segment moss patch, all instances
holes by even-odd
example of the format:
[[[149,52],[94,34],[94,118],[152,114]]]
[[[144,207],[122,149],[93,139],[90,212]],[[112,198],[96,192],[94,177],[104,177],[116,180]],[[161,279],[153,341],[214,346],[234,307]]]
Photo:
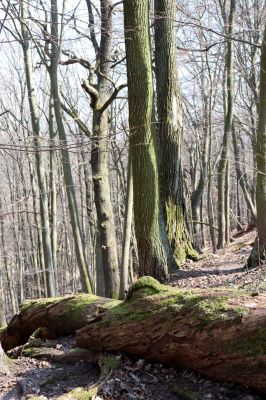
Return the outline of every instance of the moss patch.
[[[116,357],[112,355],[106,355],[101,358],[100,364],[102,372],[103,374],[103,370],[105,371],[104,373],[107,373],[112,370],[112,371],[117,370],[121,368],[121,364],[120,360]]]
[[[158,293],[163,292],[170,290],[167,286],[161,284],[155,279],[149,276],[143,276],[136,282],[130,287],[128,295],[126,300],[136,299],[140,297],[144,297],[156,294],[160,294]]]
[[[92,400],[92,399],[95,395],[95,391],[93,390],[91,391],[90,389],[82,388],[78,387],[80,388],[76,388],[67,393],[63,394],[63,395],[58,397],[57,400]]]
[[[251,336],[253,337],[245,338],[241,343],[241,339],[238,339],[237,342],[231,343],[228,347],[228,351],[230,352],[234,352],[239,353],[245,355],[255,356],[264,355],[266,354],[266,328],[260,328]]]
[[[108,319],[104,319],[100,323],[106,326],[110,325],[113,320],[126,321],[133,320],[140,321],[147,319],[155,313],[159,313],[165,315],[165,319],[169,318],[169,313],[180,313],[183,315],[187,314],[190,316],[200,317],[201,325],[205,325],[218,320],[226,320],[231,321],[244,316],[248,314],[250,310],[246,307],[241,305],[241,298],[243,298],[248,294],[235,290],[220,290],[222,289],[212,290],[207,296],[205,290],[199,289],[188,290],[186,289],[178,289],[161,284],[151,277],[142,277],[131,287],[129,295],[125,302],[121,302],[110,310]],[[153,304],[150,310],[145,304],[145,298],[151,296]],[[230,303],[231,298],[230,293],[232,291],[234,297],[240,305]]]

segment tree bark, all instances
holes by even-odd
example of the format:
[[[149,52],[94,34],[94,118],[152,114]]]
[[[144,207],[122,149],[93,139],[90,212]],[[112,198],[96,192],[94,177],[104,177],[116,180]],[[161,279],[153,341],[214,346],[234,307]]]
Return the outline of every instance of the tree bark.
[[[242,171],[241,164],[239,148],[240,147],[237,138],[237,136],[234,125],[232,128],[232,135],[234,152],[235,162],[235,167],[238,181],[242,190],[247,206],[251,214],[253,221],[255,222],[257,218],[257,214],[256,207],[253,201],[252,197],[252,193],[250,193],[247,182],[246,178],[246,174]]]
[[[252,252],[248,262],[249,267],[258,265],[265,260],[266,256],[266,26],[265,28],[262,46],[260,73],[260,84],[259,107],[259,118],[257,135],[256,148],[257,175],[256,194],[257,216],[257,223],[258,237],[256,241]]]
[[[55,286],[54,272],[52,251],[50,233],[50,229],[48,205],[48,195],[47,191],[45,171],[43,155],[41,151],[40,130],[40,122],[37,109],[36,91],[33,79],[33,69],[29,34],[28,19],[28,15],[26,3],[23,0],[21,10],[21,28],[23,41],[21,42],[23,51],[28,97],[33,135],[33,139],[36,150],[35,156],[36,160],[36,165],[40,195],[40,214],[42,234],[42,239],[46,276],[47,290],[49,296],[54,296],[56,291]]]
[[[166,222],[167,232],[170,243],[177,266],[181,266],[188,257],[196,258],[196,254],[189,239],[186,222],[186,214],[183,190],[182,151],[183,132],[182,111],[182,106],[180,94],[177,59],[176,44],[176,30],[174,21],[176,17],[176,0],[155,0],[154,10],[155,12],[155,19],[154,23],[155,31],[155,65],[158,119],[159,147],[159,178],[161,199]]]
[[[86,261],[85,252],[83,246],[81,234],[80,219],[78,207],[76,198],[75,187],[73,178],[70,158],[67,146],[67,139],[64,125],[62,117],[61,100],[60,102],[58,79],[58,66],[60,51],[60,44],[58,30],[58,17],[57,0],[51,0],[51,17],[52,21],[51,30],[52,43],[51,58],[51,64],[48,70],[51,82],[51,93],[54,104],[53,104],[58,133],[61,144],[62,163],[63,167],[64,179],[67,195],[71,226],[75,245],[75,252],[79,269],[81,285],[83,292],[92,293],[92,286]]]
[[[96,317],[100,309],[106,305],[111,304],[112,300],[88,294],[80,294],[80,295],[31,300],[26,301],[22,304],[20,312],[13,317],[6,329],[0,330],[0,340],[5,351],[9,349],[26,343],[31,335],[39,328],[47,328],[45,333],[50,339],[58,336],[74,334],[76,330],[81,328],[87,325],[91,318]]]
[[[76,342],[79,347],[89,348],[96,352],[114,352],[121,351],[164,364],[185,368],[189,368],[219,380],[237,382],[266,392],[266,332],[265,328],[266,310],[266,295],[253,296],[247,292],[225,289],[178,289],[163,285],[149,277],[143,277],[130,288],[127,298],[124,302],[87,295],[70,296],[65,298],[43,299],[24,303],[20,314],[14,317],[7,329],[0,332],[0,338],[4,349],[25,343],[37,328],[46,326],[50,335],[54,336],[72,334],[78,329],[76,336]],[[47,334],[45,328],[42,333]]]
[[[152,121],[153,111],[153,86],[149,28],[148,0],[125,0],[124,5],[125,27],[125,39],[127,62],[129,113],[130,139],[130,148],[132,159],[135,228],[139,260],[139,275],[150,275],[162,281],[168,276],[168,267],[173,265],[173,256],[167,235],[163,214],[160,204],[156,142]]]
[[[226,95],[224,100],[225,104],[224,109],[225,114],[224,121],[224,132],[222,144],[221,158],[220,159],[218,169],[218,241],[217,248],[224,248],[225,244],[229,243],[230,230],[229,213],[229,166],[229,147],[232,131],[233,118],[234,96],[234,88],[233,55],[234,55],[233,48],[233,43],[232,39],[227,41],[225,64],[225,77]],[[236,5],[235,0],[230,0],[230,12],[227,23],[227,16],[224,14],[224,22],[226,26],[226,34],[230,37],[232,36],[235,17],[235,11]]]
[[[110,98],[110,70],[112,59],[112,2],[109,0],[101,0],[101,32],[100,45],[98,46],[93,26],[94,20],[92,9],[91,2],[87,0],[90,24],[92,28],[91,33],[91,38],[94,46],[95,54],[98,66],[95,72],[91,68],[90,75],[90,87],[93,88],[93,94],[89,92],[91,99],[91,106],[93,110],[93,136],[91,158],[91,163],[94,191],[94,198],[97,215],[100,244],[104,273],[105,294],[107,297],[118,298],[119,294],[120,281],[119,272],[118,253],[115,222],[112,204],[109,176],[108,160],[109,156],[109,144],[110,140],[109,136],[108,107],[103,107]],[[97,84],[93,85],[94,75],[97,75]],[[97,92],[97,100],[92,96]]]
[[[123,234],[122,255],[121,278],[121,285],[120,292],[122,300],[125,296],[125,294],[128,290],[129,276],[130,248],[132,227],[133,213],[133,186],[132,165],[131,154],[129,153],[128,161],[127,182],[127,190],[125,204],[125,213]]]
[[[104,352],[115,352],[120,351],[133,354],[153,361],[178,367],[189,368],[221,381],[234,381],[257,389],[266,392],[266,354],[265,337],[266,295],[261,295],[254,297],[247,293],[223,289],[213,291],[197,289],[191,290],[173,289],[162,285],[158,288],[158,283],[150,278],[144,277],[133,286],[126,301],[101,314],[87,326],[78,331],[76,341],[78,346],[90,348]]]

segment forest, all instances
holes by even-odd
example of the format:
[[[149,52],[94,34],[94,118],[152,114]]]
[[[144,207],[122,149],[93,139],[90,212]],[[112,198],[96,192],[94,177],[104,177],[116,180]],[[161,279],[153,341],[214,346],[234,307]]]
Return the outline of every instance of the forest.
[[[266,0],[70,0],[0,0],[0,134],[0,391],[0,400],[168,400],[262,400],[266,396]]]

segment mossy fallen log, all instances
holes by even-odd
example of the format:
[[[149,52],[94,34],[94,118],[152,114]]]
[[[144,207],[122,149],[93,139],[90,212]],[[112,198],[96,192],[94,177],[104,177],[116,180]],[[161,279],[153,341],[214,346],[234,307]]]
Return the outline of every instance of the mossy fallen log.
[[[0,330],[0,340],[5,351],[15,347],[26,343],[31,335],[37,330],[39,330],[39,336],[42,340],[47,338],[52,339],[59,336],[74,334],[77,330],[86,325],[91,319],[95,318],[103,307],[107,307],[118,304],[118,301],[85,294],[75,295],[55,298],[31,300],[28,300],[22,303],[20,313],[14,316],[6,328]]]
[[[34,302],[24,305],[20,313],[8,326],[7,331],[11,337],[14,326],[19,326],[19,338],[25,340],[40,326],[45,326],[53,331],[56,336],[72,333],[77,329],[76,338],[77,346],[90,349],[96,353],[113,352],[121,351],[164,364],[195,370],[218,380],[238,382],[266,393],[266,295],[253,296],[243,291],[225,289],[178,289],[162,285],[151,278],[143,277],[131,287],[126,300],[122,302],[83,295],[73,296],[69,299],[43,300],[41,305]],[[80,299],[83,306],[78,306]],[[78,318],[72,317],[79,314]]]
[[[237,382],[254,388],[261,391],[266,392],[266,295],[254,296],[237,290],[221,289],[203,289],[180,290],[161,285],[150,278],[144,277],[132,286],[127,300],[98,315],[96,319],[77,332],[76,341],[78,346],[90,348],[103,352],[112,352],[121,351],[161,363],[194,370],[218,380]]]

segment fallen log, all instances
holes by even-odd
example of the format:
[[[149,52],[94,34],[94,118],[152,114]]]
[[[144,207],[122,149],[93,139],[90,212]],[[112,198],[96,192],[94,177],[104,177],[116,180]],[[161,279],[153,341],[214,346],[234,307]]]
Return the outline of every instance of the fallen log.
[[[161,285],[156,281],[150,278],[144,277],[132,286],[127,300],[100,314],[85,327],[77,332],[76,341],[78,346],[90,348],[103,352],[115,352],[119,351],[133,354],[137,356],[161,363],[179,367],[192,369],[218,380],[238,382],[266,393],[266,295],[259,295],[254,297],[247,293],[236,290],[222,289],[207,289],[180,290]]]
[[[77,328],[76,342],[79,347],[92,349],[96,354],[106,352],[124,352],[164,364],[195,370],[217,380],[238,382],[266,393],[266,295],[255,296],[239,290],[223,289],[177,289],[162,285],[150,277],[143,277],[132,286],[125,301],[121,302],[90,296],[86,300],[84,295],[73,296],[69,299],[43,300],[41,306],[33,302],[27,304],[9,325],[7,331],[11,337],[14,326],[19,326],[19,338],[25,340],[40,326],[45,326],[56,335],[63,335],[71,333]],[[73,306],[78,312],[79,318],[73,320]],[[77,305],[82,299],[82,307]]]
[[[6,328],[0,330],[0,340],[5,351],[20,345],[25,344],[33,333],[40,328],[42,328],[39,333],[39,338],[44,339],[52,339],[59,336],[70,335],[75,333],[77,329],[85,326],[89,321],[97,316],[102,307],[114,304],[118,304],[118,301],[85,294],[74,295],[62,297],[45,299],[29,300],[22,303],[20,313],[15,315]]]

